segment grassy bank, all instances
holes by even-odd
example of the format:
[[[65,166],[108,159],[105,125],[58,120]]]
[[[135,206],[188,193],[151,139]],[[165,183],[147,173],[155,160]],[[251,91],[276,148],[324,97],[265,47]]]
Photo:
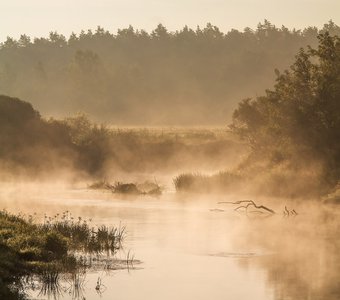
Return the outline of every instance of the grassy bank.
[[[122,240],[124,235],[124,228],[106,227],[107,226],[96,227],[90,226],[88,221],[80,218],[74,219],[69,212],[65,212],[61,215],[57,215],[52,218],[45,217],[44,223],[40,224],[35,223],[32,216],[25,217],[18,215],[13,215],[5,211],[0,211],[0,298],[5,299],[17,299],[22,291],[19,286],[23,277],[28,278],[34,276],[39,280],[44,280],[47,285],[52,284],[61,273],[76,273],[79,268],[87,268],[89,262],[85,258],[92,255],[109,254],[114,255],[121,247]]]

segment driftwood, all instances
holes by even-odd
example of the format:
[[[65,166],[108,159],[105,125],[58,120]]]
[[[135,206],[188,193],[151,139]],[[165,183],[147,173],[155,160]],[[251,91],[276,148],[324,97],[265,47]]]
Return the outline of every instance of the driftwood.
[[[265,213],[264,210],[265,211],[271,214],[277,214],[274,210],[263,205],[258,205],[252,200],[241,200],[239,201],[232,202],[226,201],[218,202],[218,204],[227,204],[240,205],[233,210],[237,211],[243,208],[244,209],[245,209],[247,213],[249,207],[253,207],[257,209],[257,211],[252,212]],[[283,214],[286,217],[292,216],[296,216],[299,214],[294,210],[296,209],[290,210],[285,205],[284,209]]]
[[[275,214],[275,211],[267,207],[262,205],[258,205],[252,200],[239,200],[241,201],[230,202],[226,201],[222,202],[218,202],[218,204],[232,204],[237,205],[241,204],[246,203],[246,205],[241,205],[235,208],[234,210],[236,211],[242,208],[245,208],[246,210],[247,211],[250,206],[252,206],[259,210],[264,210],[272,214]]]

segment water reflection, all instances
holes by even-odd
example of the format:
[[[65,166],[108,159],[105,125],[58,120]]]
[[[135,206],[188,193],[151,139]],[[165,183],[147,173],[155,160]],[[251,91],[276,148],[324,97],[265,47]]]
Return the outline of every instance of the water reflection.
[[[27,214],[37,212],[37,219],[46,213],[50,215],[69,209],[75,215],[93,219],[94,224],[116,225],[121,222],[128,229],[124,252],[118,258],[123,262],[133,254],[128,254],[130,249],[137,258],[142,261],[142,265],[134,264],[139,270],[133,272],[113,270],[109,268],[104,272],[94,267],[85,277],[69,278],[67,289],[63,289],[59,299],[74,299],[83,297],[87,299],[112,299],[113,293],[117,299],[160,299],[164,300],[183,299],[240,299],[282,300],[289,299],[340,299],[339,277],[340,273],[340,219],[336,209],[321,209],[311,204],[289,204],[289,208],[295,209],[300,214],[295,217],[285,217],[281,213],[268,218],[256,215],[246,216],[235,212],[232,207],[219,207],[216,202],[235,199],[216,196],[202,197],[194,195],[184,197],[173,194],[165,194],[161,198],[141,197],[120,199],[112,194],[82,190],[55,189],[31,190],[16,187],[9,191],[0,190],[0,205],[12,211],[22,211]],[[284,211],[279,202],[275,207],[275,211]],[[32,297],[38,297],[37,293],[32,293]]]
[[[266,270],[266,283],[268,287],[272,288],[274,299],[328,299],[332,300],[340,299],[340,242],[338,238],[340,231],[340,222],[339,213],[336,212],[337,208],[332,211],[328,208],[322,209],[318,207],[309,207],[307,213],[295,218],[273,218],[264,222],[261,220],[254,220],[250,221],[245,232],[248,240],[247,242],[262,248],[271,253],[246,263],[246,267],[257,267]]]
[[[61,299],[68,298],[74,300],[82,300],[86,299],[86,290],[89,288],[94,289],[99,296],[102,297],[107,289],[106,285],[102,282],[104,277],[112,275],[114,271],[121,270],[127,270],[127,273],[138,268],[134,266],[142,263],[139,261],[134,259],[132,254],[129,251],[126,260],[118,260],[112,257],[105,258],[99,257],[95,258],[91,258],[89,262],[85,263],[74,271],[70,272],[64,272],[56,270],[48,270],[39,275],[29,276],[22,279],[22,290],[38,299]],[[88,273],[97,275],[97,279],[94,286],[93,281],[88,279]]]

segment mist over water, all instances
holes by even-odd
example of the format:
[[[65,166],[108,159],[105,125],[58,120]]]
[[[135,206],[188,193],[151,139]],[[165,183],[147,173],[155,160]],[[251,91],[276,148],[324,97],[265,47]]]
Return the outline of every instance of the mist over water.
[[[36,221],[43,220],[44,214],[52,216],[66,210],[71,211],[73,215],[91,219],[94,224],[116,225],[120,223],[127,227],[127,234],[121,256],[130,250],[141,263],[136,265],[137,269],[87,273],[84,291],[86,299],[112,299],[112,295],[118,298],[133,299],[174,299],[206,299],[210,296],[214,299],[338,299],[340,292],[338,283],[340,246],[337,239],[340,228],[338,214],[330,208],[320,208],[315,204],[304,205],[300,203],[282,199],[280,204],[273,205],[279,214],[268,217],[267,215],[236,213],[233,205],[217,204],[218,201],[232,201],[240,199],[235,195],[179,195],[168,191],[158,198],[146,196],[124,197],[105,192],[92,191],[82,188],[73,188],[69,186],[25,184],[19,185],[1,185],[0,202],[2,207],[12,212],[36,213]],[[290,208],[295,208],[299,215],[286,217],[281,214],[282,202]],[[96,292],[95,286],[99,275],[107,289],[100,295]],[[68,293],[63,293],[60,299],[73,299]],[[268,199],[257,197],[257,203],[267,203]],[[33,298],[37,297],[37,292],[28,292]]]
[[[94,300],[99,299],[178,299],[335,300],[340,298],[340,243],[338,238],[340,233],[340,118],[340,27],[331,20],[321,28],[310,27],[300,30],[277,27],[266,20],[254,29],[234,30],[224,33],[210,23],[194,30],[187,27],[171,33],[161,23],[150,33],[129,26],[114,34],[101,27],[67,37],[52,31],[48,38],[31,38],[24,34],[17,40],[10,38],[0,44],[0,297],[7,300],[46,299]]]

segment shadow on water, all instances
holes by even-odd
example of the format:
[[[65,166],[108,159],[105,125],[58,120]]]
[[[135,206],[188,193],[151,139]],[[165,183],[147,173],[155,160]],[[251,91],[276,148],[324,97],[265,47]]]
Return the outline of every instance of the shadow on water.
[[[51,271],[43,274],[37,278],[38,282],[42,283],[41,284],[41,287],[39,292],[38,297],[44,296],[48,296],[48,298],[57,299],[61,294],[62,296],[62,287],[60,283],[60,273],[57,271]]]

